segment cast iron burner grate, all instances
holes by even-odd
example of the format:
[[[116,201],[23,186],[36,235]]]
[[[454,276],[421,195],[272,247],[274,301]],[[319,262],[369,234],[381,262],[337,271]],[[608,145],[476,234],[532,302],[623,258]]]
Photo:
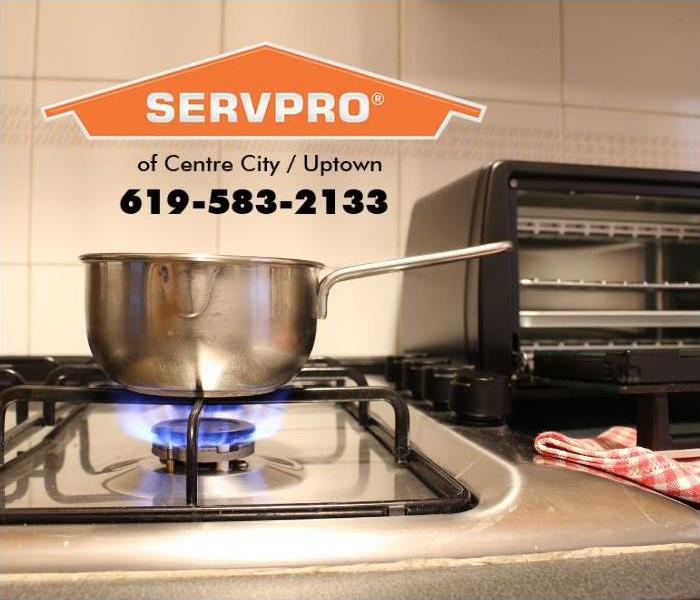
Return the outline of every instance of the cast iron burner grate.
[[[278,504],[241,504],[201,505],[198,500],[198,477],[201,454],[199,428],[207,435],[204,398],[171,398],[138,394],[124,389],[111,380],[87,357],[65,357],[65,362],[54,358],[40,359],[45,371],[50,371],[45,378],[24,376],[15,367],[28,361],[37,362],[35,357],[19,360],[7,360],[0,356],[0,479],[17,477],[17,490],[27,489],[26,470],[41,459],[44,452],[63,435],[89,406],[102,404],[173,405],[191,405],[189,415],[177,429],[185,459],[181,466],[185,476],[185,503],[180,505],[126,506],[94,506],[63,508],[9,508],[0,488],[0,524],[134,522],[361,517],[377,517],[461,512],[475,506],[469,490],[409,445],[409,411],[405,398],[391,388],[369,385],[364,373],[358,369],[367,367],[364,363],[341,364],[332,358],[310,360],[291,384],[275,393],[247,398],[232,398],[227,401],[236,404],[291,404],[328,403],[342,406],[356,419],[357,423],[393,453],[395,465],[408,470],[436,494],[436,498],[396,499],[341,502],[309,502]],[[8,461],[4,461],[6,451],[16,446],[29,432],[44,427],[53,428],[41,441]],[[393,431],[369,416],[368,404],[376,401],[388,403],[394,414]],[[5,414],[11,407],[15,408],[17,424],[5,431]],[[33,417],[28,414],[29,402],[37,402],[43,407],[40,415]],[[383,360],[369,363],[368,372],[381,372]],[[237,445],[249,444],[235,437]]]
[[[226,472],[230,470],[243,470],[247,467],[243,459],[253,454],[255,445],[253,440],[255,425],[242,420],[206,417],[200,419],[197,438],[197,462],[201,464],[216,464],[217,471]],[[187,463],[187,441],[188,419],[172,419],[157,423],[150,429],[155,439],[152,445],[152,452],[164,462],[168,473],[174,473],[176,464]]]

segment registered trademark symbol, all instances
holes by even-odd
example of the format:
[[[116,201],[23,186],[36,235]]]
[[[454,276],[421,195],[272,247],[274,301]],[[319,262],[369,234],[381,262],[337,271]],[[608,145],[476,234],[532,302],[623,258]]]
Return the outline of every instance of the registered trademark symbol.
[[[380,92],[376,92],[372,94],[371,99],[372,103],[378,106],[382,105],[384,102],[384,95]]]

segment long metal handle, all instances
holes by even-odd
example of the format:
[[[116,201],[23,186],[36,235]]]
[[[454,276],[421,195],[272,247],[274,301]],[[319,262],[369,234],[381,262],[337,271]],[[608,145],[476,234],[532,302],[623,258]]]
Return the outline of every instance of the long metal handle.
[[[325,318],[327,314],[328,295],[332,286],[343,281],[393,272],[438,265],[481,257],[512,250],[512,243],[508,241],[502,241],[482,245],[435,253],[395,259],[340,268],[331,272],[324,277],[319,284],[318,293],[318,305],[317,314],[318,318]]]

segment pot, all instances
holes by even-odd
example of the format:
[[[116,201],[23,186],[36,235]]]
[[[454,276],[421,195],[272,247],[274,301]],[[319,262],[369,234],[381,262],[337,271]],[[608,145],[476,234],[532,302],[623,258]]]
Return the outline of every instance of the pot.
[[[317,318],[325,318],[331,286],[342,281],[385,273],[465,260],[511,250],[510,242],[497,242],[474,247],[341,268],[330,272],[319,281],[319,275],[324,266],[318,262],[277,258],[220,256],[197,254],[88,254],[80,257],[86,265],[86,312],[88,341],[95,359],[108,375],[132,391],[163,396],[238,397],[268,393],[282,386],[295,376],[306,362],[314,344]]]

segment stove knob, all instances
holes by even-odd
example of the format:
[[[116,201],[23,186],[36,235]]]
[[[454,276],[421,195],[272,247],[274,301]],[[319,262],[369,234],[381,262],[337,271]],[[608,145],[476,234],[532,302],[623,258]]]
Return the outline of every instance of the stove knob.
[[[435,410],[448,410],[449,388],[450,383],[458,374],[461,368],[454,366],[435,366],[429,374],[426,374],[423,391],[422,390],[423,397],[431,402]]]
[[[417,374],[416,371],[428,359],[421,357],[416,358],[409,358],[404,360],[401,364],[401,373],[399,382],[399,389],[406,391],[412,391],[415,387],[414,383]]]
[[[415,398],[422,400],[429,400],[429,387],[436,365],[433,364],[422,366],[417,376],[416,388],[413,392]]]
[[[385,376],[388,382],[396,384],[399,384],[401,380],[401,370],[403,361],[413,358],[417,358],[426,356],[426,353],[413,353],[411,354],[391,355],[386,358],[385,372]]]
[[[511,401],[510,386],[506,377],[498,374],[488,374],[471,371],[461,373],[450,382],[449,399],[449,407],[454,412],[458,423],[481,425],[495,425],[505,423],[511,411]]]
[[[408,383],[414,399],[419,400],[424,400],[428,398],[427,391],[427,381],[431,378],[435,368],[442,366],[448,366],[450,361],[446,359],[430,358],[432,359],[424,359],[420,362],[413,363],[409,368]]]
[[[392,383],[396,383],[400,375],[400,363],[401,357],[397,356],[388,356],[386,359],[385,372],[385,376],[388,382]]]

